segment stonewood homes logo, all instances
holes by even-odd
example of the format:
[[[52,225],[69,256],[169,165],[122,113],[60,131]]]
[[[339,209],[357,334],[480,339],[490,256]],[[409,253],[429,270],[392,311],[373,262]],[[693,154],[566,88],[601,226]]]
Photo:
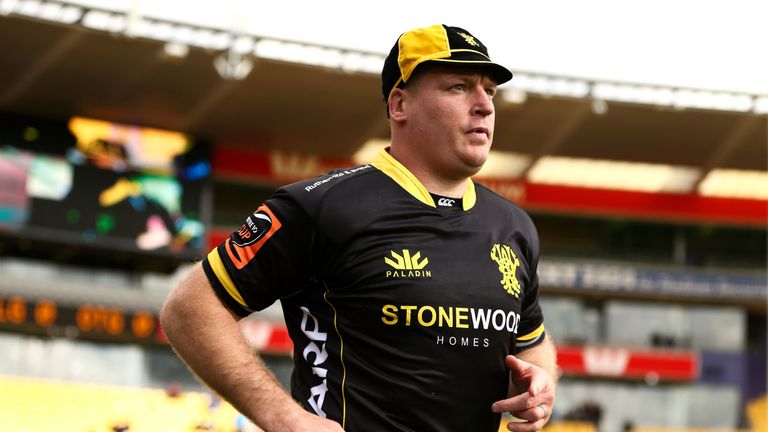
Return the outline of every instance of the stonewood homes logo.
[[[405,278],[414,278],[431,277],[431,270],[424,269],[430,261],[427,257],[421,258],[421,252],[417,251],[415,254],[411,254],[410,250],[406,249],[402,249],[402,254],[399,254],[394,251],[390,251],[392,258],[386,257],[384,259],[385,263],[393,269],[387,269],[386,273],[386,277]]]

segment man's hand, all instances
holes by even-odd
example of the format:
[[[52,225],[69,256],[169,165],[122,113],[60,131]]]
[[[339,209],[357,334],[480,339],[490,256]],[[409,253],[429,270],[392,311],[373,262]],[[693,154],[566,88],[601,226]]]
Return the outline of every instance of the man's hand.
[[[495,402],[492,406],[493,412],[499,413],[508,412],[524,422],[511,422],[506,426],[510,431],[521,432],[531,432],[541,430],[550,418],[555,395],[555,384],[551,375],[545,370],[538,366],[519,359],[509,354],[504,361],[511,373],[512,388],[522,392],[509,398]]]

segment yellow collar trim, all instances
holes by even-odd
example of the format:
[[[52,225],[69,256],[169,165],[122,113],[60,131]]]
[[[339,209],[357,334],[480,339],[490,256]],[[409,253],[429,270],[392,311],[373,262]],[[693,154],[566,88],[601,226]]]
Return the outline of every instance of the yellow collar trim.
[[[409,170],[393,157],[389,154],[388,149],[381,149],[370,164],[388,176],[415,198],[427,205],[436,208],[436,204],[429,192],[423,185]],[[476,193],[474,185],[471,179],[467,179],[467,188],[462,198],[463,210],[466,211],[474,207],[476,200]]]

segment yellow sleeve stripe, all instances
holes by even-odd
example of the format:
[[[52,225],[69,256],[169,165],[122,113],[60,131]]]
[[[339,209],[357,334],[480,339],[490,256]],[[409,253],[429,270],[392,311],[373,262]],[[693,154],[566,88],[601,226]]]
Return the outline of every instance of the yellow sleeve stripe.
[[[216,276],[221,283],[232,298],[236,300],[241,305],[248,310],[250,309],[241,296],[227,272],[221,259],[218,252],[218,248],[214,248],[207,256],[210,265]]]
[[[541,336],[541,335],[544,331],[544,326],[542,323],[540,326],[530,333],[516,338],[519,341],[526,341],[533,340]]]

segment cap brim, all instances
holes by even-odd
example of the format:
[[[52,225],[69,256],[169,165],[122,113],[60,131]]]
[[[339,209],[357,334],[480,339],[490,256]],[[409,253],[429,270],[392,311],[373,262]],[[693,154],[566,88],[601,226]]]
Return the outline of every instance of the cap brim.
[[[476,66],[485,70],[489,71],[496,84],[502,84],[512,79],[513,75],[506,67],[491,61],[486,57],[480,53],[472,51],[456,51],[448,58],[432,59],[427,62],[451,63],[459,65]]]

